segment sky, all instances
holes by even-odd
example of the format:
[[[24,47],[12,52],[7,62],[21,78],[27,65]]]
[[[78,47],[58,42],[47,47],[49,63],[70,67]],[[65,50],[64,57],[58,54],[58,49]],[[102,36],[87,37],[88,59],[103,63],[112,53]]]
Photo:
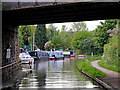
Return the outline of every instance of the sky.
[[[100,22],[104,22],[106,20],[97,20],[95,21],[84,21],[86,24],[89,31],[92,31],[96,29],[99,24],[100,26]],[[74,22],[67,22],[65,23],[53,23],[53,24],[56,28],[57,26],[60,31],[62,26],[62,25],[66,25],[68,31],[72,26],[72,23]],[[47,27],[51,24],[46,24],[46,28],[49,28]]]

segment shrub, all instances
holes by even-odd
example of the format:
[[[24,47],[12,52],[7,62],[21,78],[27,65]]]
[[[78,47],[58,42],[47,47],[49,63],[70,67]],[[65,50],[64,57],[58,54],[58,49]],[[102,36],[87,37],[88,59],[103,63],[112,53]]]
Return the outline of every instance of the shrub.
[[[118,58],[119,60],[118,51],[118,36],[113,36],[115,37],[111,38],[108,44],[105,44],[104,49],[103,58],[101,59],[105,62],[104,63],[112,65],[114,65],[118,66],[119,63]]]

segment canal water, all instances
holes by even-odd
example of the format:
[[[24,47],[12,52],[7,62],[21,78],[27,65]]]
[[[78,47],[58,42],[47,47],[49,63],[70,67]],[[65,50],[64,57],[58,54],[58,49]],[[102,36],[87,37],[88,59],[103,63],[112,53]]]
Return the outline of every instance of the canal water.
[[[29,88],[33,89],[32,88],[36,89],[41,88],[99,88],[98,86],[94,84],[89,80],[78,72],[75,66],[74,62],[75,60],[73,59],[67,58],[63,60],[50,61],[42,60],[35,61],[33,66],[32,67],[32,71],[30,75],[22,79],[20,85],[19,83],[19,88],[20,90],[28,88]],[[23,68],[23,72],[24,71],[30,70],[26,68],[28,66],[26,65],[24,66],[27,66]]]

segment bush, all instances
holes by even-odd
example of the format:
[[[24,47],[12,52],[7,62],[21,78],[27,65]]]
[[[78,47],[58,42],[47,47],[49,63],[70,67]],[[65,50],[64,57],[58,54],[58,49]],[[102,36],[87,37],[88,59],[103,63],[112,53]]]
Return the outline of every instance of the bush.
[[[111,38],[108,44],[105,44],[104,49],[103,58],[101,59],[105,62],[103,63],[106,63],[107,66],[107,64],[110,65],[108,64],[115,66],[113,65],[118,66],[119,65],[119,61],[118,58],[119,60],[118,51],[118,36],[113,36],[115,37]]]

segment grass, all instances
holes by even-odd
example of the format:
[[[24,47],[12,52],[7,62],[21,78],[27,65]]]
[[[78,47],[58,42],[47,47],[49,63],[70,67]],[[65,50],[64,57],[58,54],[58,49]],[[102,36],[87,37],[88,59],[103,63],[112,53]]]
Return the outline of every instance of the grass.
[[[100,55],[99,57],[90,58],[86,58],[81,60],[77,60],[77,62],[76,62],[79,69],[86,72],[94,78],[95,78],[98,77],[96,78],[104,77],[107,75],[103,72],[92,66],[91,63],[92,61],[101,59]]]
[[[118,72],[119,74],[120,72],[119,66],[115,65],[113,65],[106,63],[102,60],[98,62],[99,66],[100,66],[107,69]]]

